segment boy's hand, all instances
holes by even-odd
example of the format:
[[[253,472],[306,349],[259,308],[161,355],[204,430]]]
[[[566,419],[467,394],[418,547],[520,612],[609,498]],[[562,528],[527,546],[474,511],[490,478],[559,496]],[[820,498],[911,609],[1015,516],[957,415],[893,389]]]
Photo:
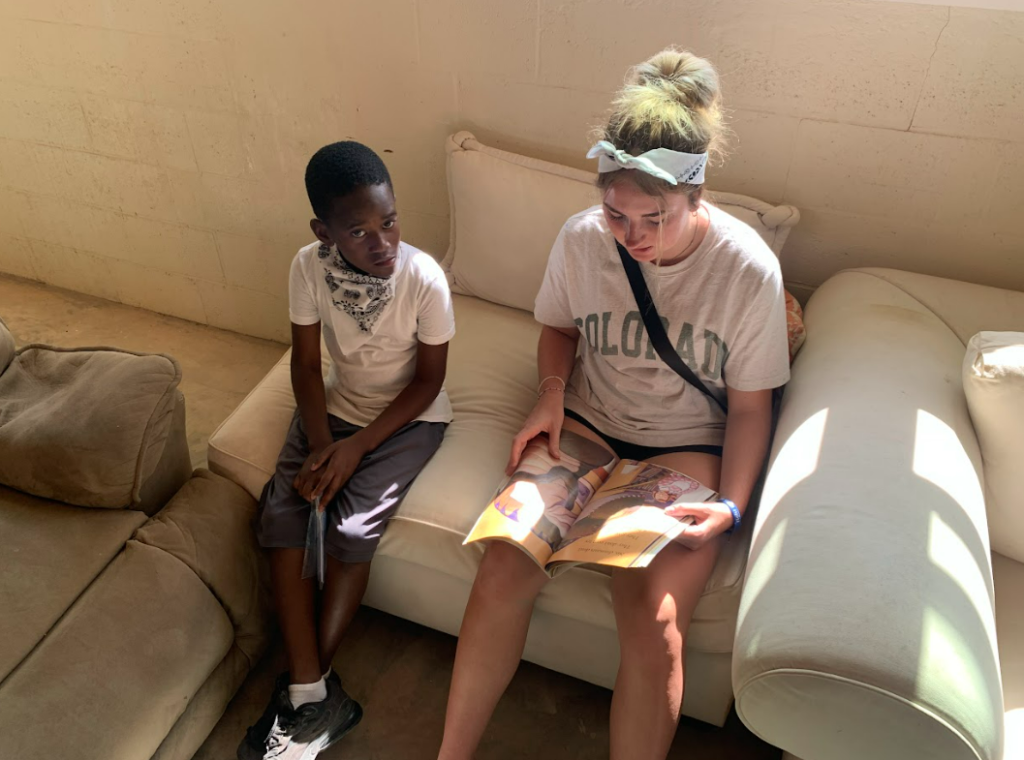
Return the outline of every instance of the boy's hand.
[[[313,471],[313,466],[321,452],[315,450],[307,457],[293,482],[293,486],[300,496],[307,501],[311,501],[312,497],[313,491],[319,484],[320,477],[322,473]]]
[[[368,452],[354,436],[335,442],[324,449],[316,456],[311,458],[311,474],[313,478],[320,477],[311,491],[310,500],[319,497],[322,503],[329,504],[355,471]]]
[[[311,453],[303,465],[294,482],[294,486],[301,496],[308,501],[312,501],[315,497],[320,496],[322,502],[329,503],[352,475],[366,453],[363,447],[351,437],[331,444],[319,451]]]

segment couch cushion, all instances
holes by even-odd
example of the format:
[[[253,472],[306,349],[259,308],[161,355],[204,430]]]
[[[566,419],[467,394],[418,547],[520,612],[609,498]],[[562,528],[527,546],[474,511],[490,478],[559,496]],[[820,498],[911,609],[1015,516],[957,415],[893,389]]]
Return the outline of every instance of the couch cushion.
[[[240,485],[254,498],[258,500],[266,483],[272,475],[289,426],[294,415],[296,404],[290,378],[290,348],[263,379],[215,430],[208,441],[208,464],[211,471]],[[322,371],[326,378],[329,370],[329,356],[325,348],[321,345]]]
[[[455,414],[441,448],[417,479],[378,548],[381,555],[397,556],[472,583],[481,547],[461,547],[461,542],[501,481],[510,443],[536,398],[536,347],[540,328],[530,314],[471,297],[455,296],[457,331],[450,348],[446,384]],[[286,363],[275,368],[210,439],[210,469],[244,479],[244,487],[256,496],[272,473],[295,407]],[[690,634],[689,645],[710,652],[730,652],[749,534],[741,532],[728,544],[696,612]],[[607,628],[614,628],[608,575],[598,569],[574,568],[548,586],[538,603],[541,607]]]
[[[964,390],[983,456],[987,513],[993,550],[1024,563],[1024,424],[1024,332],[981,332],[973,337],[968,345],[963,365]]]
[[[600,202],[594,174],[484,146],[466,131],[451,136],[447,142],[451,227],[451,242],[444,264],[451,278],[454,292],[533,312],[534,299],[543,278],[551,246],[563,224],[570,216]],[[799,212],[791,206],[774,206],[743,195],[712,193],[710,199],[727,212],[756,229],[778,256],[790,229],[799,219]]]
[[[0,483],[34,495],[80,506],[120,508],[141,505],[141,488],[160,461],[177,402],[176,389],[181,377],[179,365],[168,356],[136,354],[112,349],[61,349],[43,346],[29,346],[20,350],[9,368],[0,377]]]
[[[1024,564],[993,553],[993,571],[995,586],[996,619],[1003,690],[1005,730],[1003,760],[1015,760],[1024,757],[1024,606],[1021,602],[1024,597]]]
[[[189,567],[160,549],[131,541],[82,595],[48,635],[0,687],[0,734],[3,738],[3,757],[24,760],[99,758],[106,760],[137,760],[151,757],[196,693],[232,647],[233,626],[215,597]]]
[[[184,760],[195,757],[225,713],[225,709],[239,690],[254,666],[251,657],[235,645],[189,701],[187,707],[149,760]],[[230,758],[240,734],[229,733],[226,738],[232,749],[217,755],[207,746],[199,757],[212,758]],[[258,700],[265,700],[268,694],[262,689],[267,680],[254,678],[250,687]],[[253,704],[252,711],[260,706]],[[223,728],[220,736],[224,736]]]
[[[270,605],[264,556],[257,545],[251,524],[256,510],[256,502],[244,489],[227,479],[205,470],[197,470],[194,475],[158,514],[136,532],[135,541],[162,549],[189,567],[211,590],[225,609],[235,628],[236,643],[254,664],[266,647],[270,625]]]
[[[3,374],[13,360],[15,352],[15,345],[13,337],[2,318],[0,318],[0,374]]]
[[[536,399],[536,348],[540,327],[529,314],[473,298],[457,297],[456,308],[458,331],[450,349],[447,385],[456,415],[441,448],[414,483],[382,541],[379,551],[383,555],[400,557],[472,582],[481,548],[459,546],[502,480],[511,442]],[[703,651],[730,652],[749,535],[743,530],[728,545],[694,614],[688,645]],[[609,574],[602,568],[584,566],[569,570],[546,587],[538,601],[538,607],[614,631]]]
[[[0,487],[0,578],[0,678],[0,682],[31,651],[93,580],[121,550],[132,534],[147,518],[144,514],[134,511],[97,511],[63,505]]]

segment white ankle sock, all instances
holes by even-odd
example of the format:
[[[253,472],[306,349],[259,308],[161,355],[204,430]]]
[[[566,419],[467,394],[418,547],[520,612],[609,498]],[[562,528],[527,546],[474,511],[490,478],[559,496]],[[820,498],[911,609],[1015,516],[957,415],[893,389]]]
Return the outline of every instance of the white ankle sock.
[[[314,683],[306,684],[292,684],[288,686],[289,699],[290,699],[293,709],[297,709],[303,705],[309,703],[323,701],[327,695],[326,683],[324,678]]]
[[[332,667],[329,666],[327,670],[323,673],[322,678],[325,682],[328,679],[332,672]]]

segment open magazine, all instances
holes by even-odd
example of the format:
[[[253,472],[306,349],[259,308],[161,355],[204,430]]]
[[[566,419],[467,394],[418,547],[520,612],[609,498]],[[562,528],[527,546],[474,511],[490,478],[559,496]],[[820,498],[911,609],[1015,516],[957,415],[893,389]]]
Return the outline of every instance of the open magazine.
[[[600,445],[574,433],[563,431],[560,441],[561,460],[551,457],[547,435],[537,437],[527,445],[516,471],[484,511],[463,543],[494,539],[510,542],[525,550],[549,576],[573,564],[590,563],[620,567],[646,567],[663,547],[679,535],[692,518],[675,518],[664,513],[667,506],[715,500],[717,494],[690,477],[662,466],[625,459],[621,460]]]

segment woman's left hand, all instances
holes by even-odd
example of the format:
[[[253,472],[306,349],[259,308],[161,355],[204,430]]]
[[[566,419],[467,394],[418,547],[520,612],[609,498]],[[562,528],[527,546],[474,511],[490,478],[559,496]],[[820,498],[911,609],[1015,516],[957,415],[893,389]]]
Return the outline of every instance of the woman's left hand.
[[[705,502],[674,505],[664,510],[667,515],[680,519],[689,517],[693,522],[688,521],[683,530],[674,540],[692,550],[698,549],[726,531],[733,526],[732,513],[726,505],[720,502]]]

